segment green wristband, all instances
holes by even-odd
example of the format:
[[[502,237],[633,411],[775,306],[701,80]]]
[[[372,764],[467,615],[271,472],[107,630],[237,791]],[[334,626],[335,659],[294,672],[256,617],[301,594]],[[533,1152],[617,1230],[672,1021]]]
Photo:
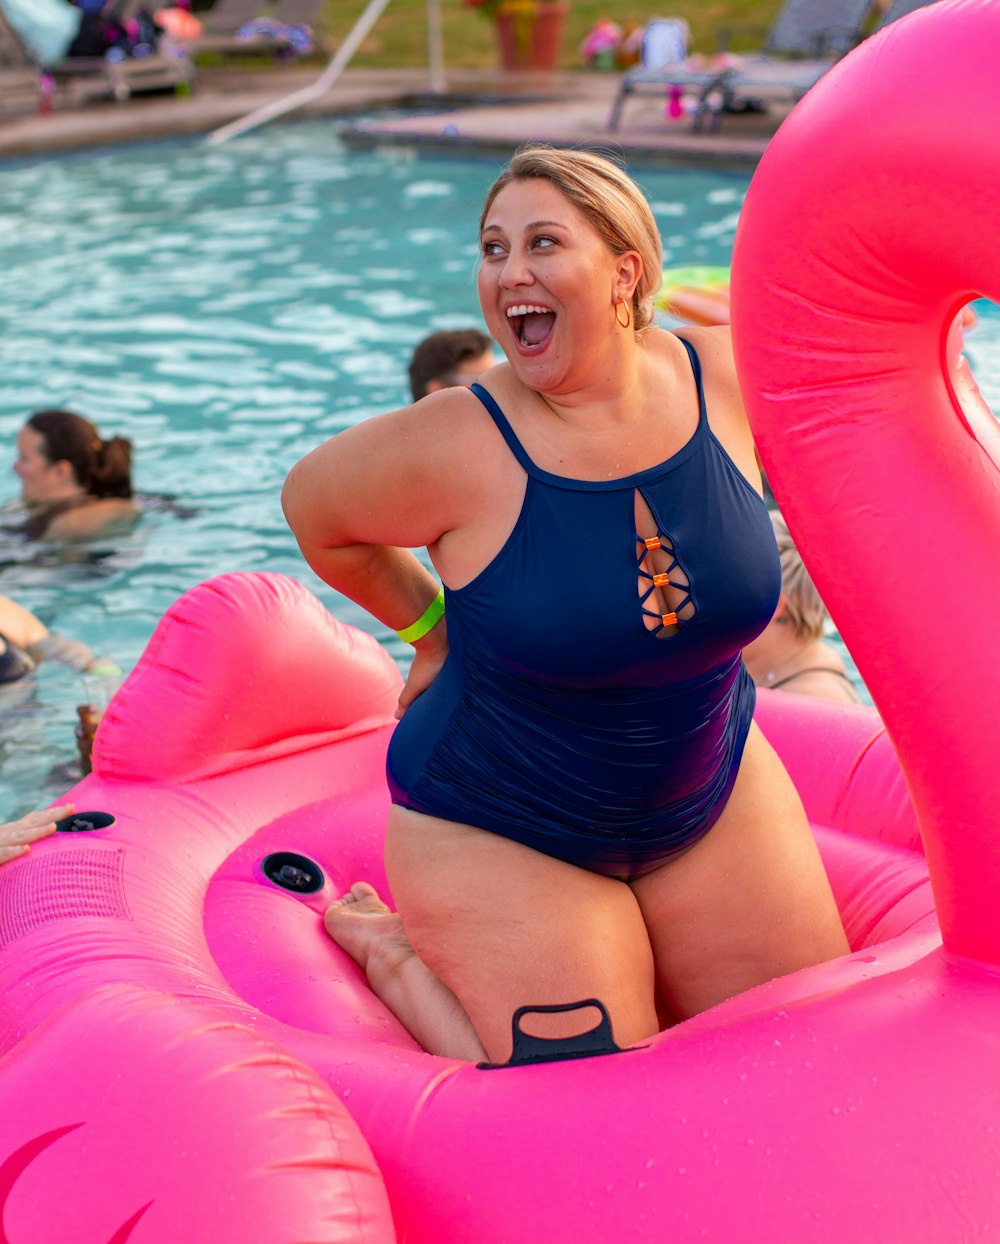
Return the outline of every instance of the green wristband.
[[[442,587],[421,616],[409,626],[396,632],[400,639],[408,643],[414,643],[429,633],[445,613],[444,591]]]

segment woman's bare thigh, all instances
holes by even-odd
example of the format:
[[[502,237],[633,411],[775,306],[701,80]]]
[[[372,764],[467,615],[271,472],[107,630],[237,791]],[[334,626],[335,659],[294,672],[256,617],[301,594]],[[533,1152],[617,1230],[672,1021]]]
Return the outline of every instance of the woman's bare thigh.
[[[640,910],[632,891],[622,882],[578,868],[498,835],[394,807],[390,815],[385,858],[392,895],[407,933],[420,958],[458,996],[492,1061],[506,1061],[511,1051],[511,1016],[518,1006],[574,1003],[591,996],[600,999],[609,1010],[617,1042],[630,1045],[656,1032],[652,956]],[[531,1021],[536,1035],[563,1036],[594,1026],[594,1012]]]
[[[846,953],[848,948],[833,895],[797,793],[778,758],[756,726],[751,727],[740,772],[724,812],[709,834],[683,855],[631,884],[641,907],[653,949],[658,995],[663,1005],[677,1019],[684,1019],[762,982]]]

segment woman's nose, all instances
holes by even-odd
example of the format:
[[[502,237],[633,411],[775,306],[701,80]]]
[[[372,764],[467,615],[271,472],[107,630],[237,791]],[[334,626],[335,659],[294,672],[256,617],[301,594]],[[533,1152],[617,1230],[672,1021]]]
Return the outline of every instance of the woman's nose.
[[[503,287],[510,288],[530,283],[534,280],[526,256],[516,252],[511,252],[507,257],[503,265],[500,276],[500,282]]]

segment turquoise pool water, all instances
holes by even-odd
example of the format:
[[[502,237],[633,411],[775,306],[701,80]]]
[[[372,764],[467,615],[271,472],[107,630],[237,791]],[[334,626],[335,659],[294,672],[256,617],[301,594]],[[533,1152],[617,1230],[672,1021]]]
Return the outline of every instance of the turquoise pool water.
[[[133,536],[69,564],[10,541],[0,546],[0,591],[21,601],[49,623],[131,668],[165,608],[193,583],[233,569],[283,571],[311,587],[337,616],[373,630],[402,664],[409,649],[315,579],[302,562],[280,513],[278,490],[295,459],[336,430],[407,400],[405,369],[411,348],[428,330],[480,323],[474,283],[478,207],[500,161],[451,161],[346,149],[330,124],[309,122],[260,132],[228,145],[168,144],[6,166],[0,184],[0,374],[0,447],[12,464],[15,434],[29,411],[44,405],[68,405],[135,441],[137,486],[143,492],[173,494],[185,511],[151,511]],[[0,820],[61,793],[73,779],[75,705],[108,692],[51,662],[30,683],[0,690]],[[637,171],[664,234],[668,263],[727,264],[747,178],[737,173]],[[969,348],[984,390],[1000,393],[1000,347],[1000,324],[984,319]],[[0,473],[0,505],[19,494],[15,475]]]

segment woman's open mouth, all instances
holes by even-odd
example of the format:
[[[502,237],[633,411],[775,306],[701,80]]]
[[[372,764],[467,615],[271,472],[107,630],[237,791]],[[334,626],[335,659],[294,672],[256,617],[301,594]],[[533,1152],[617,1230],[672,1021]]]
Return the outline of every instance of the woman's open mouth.
[[[535,304],[521,304],[508,308],[506,313],[516,340],[523,349],[536,350],[543,347],[552,333],[556,318],[555,312],[548,308]]]

